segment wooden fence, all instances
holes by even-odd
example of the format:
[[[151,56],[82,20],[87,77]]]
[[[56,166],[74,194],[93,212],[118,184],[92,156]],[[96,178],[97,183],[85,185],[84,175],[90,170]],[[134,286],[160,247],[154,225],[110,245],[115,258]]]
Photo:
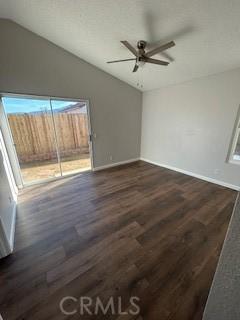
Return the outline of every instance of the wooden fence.
[[[20,163],[35,161],[48,160],[56,158],[56,142],[54,136],[54,129],[51,115],[43,113],[38,115],[28,114],[12,114],[8,115],[8,118],[15,145]],[[88,140],[87,115],[81,114],[59,113],[54,115],[55,124],[57,136],[57,141],[61,156],[68,156],[80,153],[89,153]]]

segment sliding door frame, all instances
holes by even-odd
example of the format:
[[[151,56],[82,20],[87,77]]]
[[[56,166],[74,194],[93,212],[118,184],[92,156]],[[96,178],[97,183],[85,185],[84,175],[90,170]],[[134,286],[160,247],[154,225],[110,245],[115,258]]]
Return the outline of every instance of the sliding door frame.
[[[41,184],[57,180],[76,175],[82,173],[82,172],[67,173],[63,174],[61,167],[61,157],[59,154],[59,150],[57,138],[57,134],[55,124],[54,116],[52,108],[52,101],[60,101],[81,102],[85,102],[87,111],[88,135],[88,141],[89,151],[91,166],[90,170],[86,170],[85,172],[93,170],[94,166],[93,151],[92,134],[91,117],[90,104],[88,99],[81,99],[60,97],[48,96],[31,95],[27,94],[15,93],[0,93],[0,107],[2,108],[4,116],[4,120],[8,128],[8,134],[11,140],[11,146],[8,147],[12,149],[14,156],[9,155],[10,162],[13,167],[13,163],[17,163],[17,166],[14,166],[14,171],[12,167],[12,171],[17,173],[15,174],[18,178],[15,177],[17,187],[20,188],[27,187],[33,185]],[[28,183],[24,183],[22,176],[21,170],[12,134],[8,119],[1,99],[5,97],[14,98],[47,100],[50,102],[52,118],[53,119],[54,135],[55,135],[54,139],[56,143],[57,157],[60,168],[60,176],[39,180],[41,181],[35,181]],[[4,140],[6,138],[6,134],[3,133]],[[19,176],[20,178],[21,181],[19,181]]]

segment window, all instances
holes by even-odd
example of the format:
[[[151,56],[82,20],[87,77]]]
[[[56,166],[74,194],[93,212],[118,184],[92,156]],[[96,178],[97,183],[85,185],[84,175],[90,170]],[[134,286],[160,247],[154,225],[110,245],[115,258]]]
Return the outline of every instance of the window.
[[[235,130],[232,142],[231,152],[230,153],[229,162],[233,163],[240,164],[240,108],[239,110],[236,123]]]

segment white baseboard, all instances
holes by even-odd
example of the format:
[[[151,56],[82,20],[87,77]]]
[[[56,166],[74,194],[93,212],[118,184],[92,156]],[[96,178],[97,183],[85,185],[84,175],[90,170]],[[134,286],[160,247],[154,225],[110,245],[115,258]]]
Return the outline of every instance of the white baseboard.
[[[156,165],[162,167],[179,172],[184,174],[198,178],[205,181],[213,183],[219,185],[235,190],[240,191],[240,187],[232,184],[226,183],[226,182],[215,179],[197,174],[192,172],[188,171],[178,168],[164,164],[149,160],[144,158],[140,158],[140,160]]]
[[[100,166],[93,168],[93,171],[98,171],[113,167],[122,165],[138,161],[141,159],[139,158],[133,158],[135,159],[131,159],[119,162],[113,163],[108,164],[103,166]]]

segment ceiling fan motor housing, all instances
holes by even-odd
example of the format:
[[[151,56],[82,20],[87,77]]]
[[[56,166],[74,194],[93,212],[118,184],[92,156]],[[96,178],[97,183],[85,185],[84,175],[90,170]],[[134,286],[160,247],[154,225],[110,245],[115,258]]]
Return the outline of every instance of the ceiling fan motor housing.
[[[141,40],[137,42],[137,45],[138,49],[145,49],[147,42],[143,40]]]

